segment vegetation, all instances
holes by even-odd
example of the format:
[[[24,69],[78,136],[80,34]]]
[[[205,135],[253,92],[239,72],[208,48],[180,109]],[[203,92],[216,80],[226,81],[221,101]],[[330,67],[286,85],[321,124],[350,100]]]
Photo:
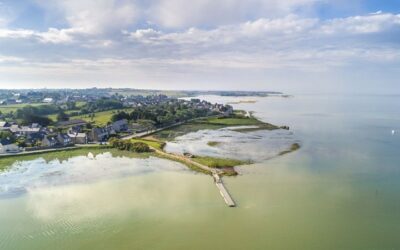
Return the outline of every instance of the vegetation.
[[[76,119],[80,119],[85,120],[85,121],[94,123],[95,126],[99,126],[100,127],[105,126],[112,120],[112,116],[117,112],[120,112],[117,110],[108,110],[110,111],[105,111],[88,114],[81,115],[75,116],[71,116],[70,119],[72,120]],[[123,111],[127,111],[132,109],[123,109],[125,110],[120,110]]]
[[[32,106],[28,105],[16,111],[14,116],[16,119],[20,119],[22,124],[26,124],[37,123],[43,126],[47,126],[52,123],[52,120],[45,116],[47,115],[59,112],[60,111],[60,107],[53,105],[48,105]]]
[[[234,116],[235,117],[223,118],[211,118],[206,120],[207,123],[211,124],[227,126],[239,126],[258,125],[263,124],[263,122],[262,122],[257,119],[253,117],[249,118]]]
[[[254,100],[242,100],[238,101],[228,102],[227,104],[231,105],[234,104],[242,104],[251,103],[255,103],[258,101]]]
[[[13,104],[11,105],[0,105],[0,112],[5,115],[6,114],[15,113],[17,110],[27,106],[39,106],[43,104]]]
[[[14,143],[16,140],[15,136],[12,133],[8,131],[0,131],[0,139],[3,140],[7,140],[11,142],[12,143]]]
[[[58,122],[67,121],[69,120],[69,116],[63,111],[60,111],[57,115],[57,120]]]
[[[118,112],[112,116],[111,120],[115,121],[120,119],[124,119],[136,121],[141,120],[148,120],[154,123],[155,127],[159,127],[169,125],[176,123],[186,121],[195,118],[199,117],[203,117],[209,115],[209,109],[201,109],[195,108],[184,103],[176,99],[172,99],[167,102],[159,103],[157,105],[153,105],[141,106],[134,109],[129,113],[125,112]]]
[[[301,147],[299,143],[293,143],[290,148],[290,149],[280,152],[279,155],[280,156],[296,151],[297,150],[301,148],[299,147]]]
[[[190,158],[194,161],[212,168],[226,168],[233,167],[241,165],[251,164],[251,162],[247,161],[243,161],[234,159],[220,158],[211,157],[207,156],[195,156],[192,158]]]
[[[256,127],[238,128],[232,129],[235,131],[245,133],[245,132],[249,132],[261,130],[273,130],[281,128],[277,126],[272,124],[267,123],[263,123],[259,125],[256,125]]]
[[[214,141],[210,141],[206,144],[213,147],[214,147],[219,145],[220,143],[221,142]]]
[[[272,130],[280,128],[269,123],[265,123],[253,117],[247,118],[240,114],[235,114],[230,117],[224,118],[209,118],[201,119],[189,122],[173,128],[168,129],[158,132],[153,135],[156,139],[164,141],[168,141],[173,140],[177,137],[191,132],[195,132],[206,129],[213,130],[233,126],[258,126],[253,128],[238,128],[233,130],[240,132],[248,132],[256,130],[265,130],[263,129]]]
[[[121,101],[114,99],[103,97],[91,102],[89,102],[81,106],[81,113],[85,114],[90,113],[100,112],[103,111],[117,109],[121,109],[123,108],[123,104]]]
[[[178,157],[175,157],[171,155],[167,154],[157,154],[156,156],[160,158],[166,159],[181,163],[185,165],[190,169],[196,172],[203,173],[209,175],[211,175],[211,172],[203,169],[195,165],[190,163],[189,161],[182,159]]]
[[[165,144],[165,142],[158,141],[145,139],[141,139],[133,138],[135,139],[130,139],[130,141],[134,143],[137,142],[144,143],[148,145],[150,147],[161,150],[164,148]]]
[[[129,140],[122,140],[115,138],[111,138],[109,141],[109,145],[114,148],[116,148],[120,150],[124,150],[139,153],[145,153],[152,152],[152,151],[148,144],[147,144],[143,142],[136,142]]]

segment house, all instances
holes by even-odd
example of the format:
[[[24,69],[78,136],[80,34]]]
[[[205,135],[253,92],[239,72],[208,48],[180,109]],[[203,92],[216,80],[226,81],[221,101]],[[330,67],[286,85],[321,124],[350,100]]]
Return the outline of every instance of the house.
[[[11,124],[7,122],[3,121],[0,121],[0,130],[9,130],[9,129],[11,126]]]
[[[9,130],[13,133],[17,133],[18,132],[20,128],[19,125],[15,124],[14,124],[10,126]]]
[[[34,125],[34,127],[30,126],[23,126],[21,127],[15,124],[9,127],[9,130],[17,136],[25,136],[38,133],[41,131],[41,127],[38,125]]]
[[[42,146],[45,147],[53,147],[58,145],[59,143],[57,139],[57,136],[53,135],[45,135],[42,141]]]
[[[72,120],[66,121],[58,122],[56,126],[61,128],[64,127],[64,128],[66,127],[70,127],[83,126],[87,124],[87,122],[83,120],[79,119],[74,119],[76,120]]]
[[[67,135],[71,138],[72,142],[72,143],[77,144],[87,144],[88,140],[87,134],[85,133],[70,133]]]
[[[53,103],[53,98],[44,98],[42,102],[45,103]]]
[[[109,137],[110,133],[109,129],[105,128],[93,128],[89,134],[89,137],[91,141],[98,142],[102,142],[106,140]]]
[[[112,129],[116,132],[118,133],[119,132],[128,130],[128,121],[125,119],[121,119],[123,120],[119,120],[111,124]]]
[[[18,153],[20,150],[18,146],[10,141],[11,140],[5,139],[1,139],[0,142],[0,154],[13,153]]]
[[[42,141],[46,135],[46,132],[42,131],[38,132],[40,133],[28,134],[26,137],[26,138],[25,142],[32,145],[36,145],[38,141],[39,142],[43,142]]]
[[[72,144],[72,141],[70,137],[69,136],[69,135],[63,133],[59,133],[57,137],[57,139],[60,145],[63,146],[67,146]]]

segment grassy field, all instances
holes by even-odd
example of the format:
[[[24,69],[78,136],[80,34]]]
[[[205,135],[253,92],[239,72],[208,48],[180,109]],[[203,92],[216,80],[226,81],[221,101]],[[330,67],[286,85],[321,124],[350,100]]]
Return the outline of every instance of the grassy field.
[[[131,142],[135,143],[136,142],[141,142],[146,144],[150,146],[151,147],[161,150],[162,150],[165,145],[165,143],[160,141],[150,140],[145,139],[141,139],[133,138],[135,139],[131,139]]]
[[[258,125],[262,124],[264,123],[255,118],[251,117],[252,118],[211,118],[206,120],[206,123],[211,124],[221,125],[226,126],[239,126]]]
[[[117,149],[110,148],[106,146],[95,146],[91,147],[86,147],[67,150],[51,152],[44,153],[40,153],[29,155],[2,156],[0,158],[0,171],[4,170],[12,165],[17,162],[24,161],[28,161],[40,158],[44,158],[47,162],[58,159],[60,161],[66,160],[72,157],[79,156],[84,156],[89,154],[87,153],[91,153],[95,155],[100,154],[106,152],[110,152],[113,156],[120,157],[125,156],[123,157],[138,158],[146,158],[150,156],[156,156],[152,153],[137,153],[126,151],[121,151]]]
[[[92,119],[90,114],[81,115],[77,116],[70,117],[71,120],[76,119],[80,119],[84,120],[88,122],[92,122],[97,126],[106,126],[108,122],[110,122],[113,115],[119,111],[131,112],[133,110],[131,109],[122,109],[120,110],[112,110],[100,112],[95,113],[95,115]]]
[[[5,105],[0,105],[0,112],[2,112],[4,114],[11,113],[9,112],[14,112],[18,109],[22,108],[26,106],[34,106],[45,105],[42,103],[36,103],[32,104],[21,104]]]
[[[219,158],[204,156],[195,156],[192,158],[190,158],[194,161],[212,168],[222,168],[239,166],[240,165],[251,164],[251,162],[238,160],[234,159]]]

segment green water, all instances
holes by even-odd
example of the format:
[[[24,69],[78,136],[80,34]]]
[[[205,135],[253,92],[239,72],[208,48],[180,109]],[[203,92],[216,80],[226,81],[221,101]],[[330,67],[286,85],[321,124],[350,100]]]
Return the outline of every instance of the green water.
[[[2,179],[4,188],[16,183],[27,188],[17,195],[5,196],[0,199],[0,249],[400,249],[400,132],[392,135],[391,130],[400,131],[400,108],[399,96],[298,96],[290,99],[273,98],[267,99],[259,98],[257,103],[236,105],[237,108],[252,110],[263,120],[290,126],[296,138],[302,142],[302,148],[295,153],[254,165],[240,168],[241,176],[234,178],[224,178],[229,190],[238,204],[237,208],[227,208],[219,194],[210,177],[192,173],[178,164],[156,159],[138,160],[105,157],[92,161],[84,157],[61,163],[53,162],[46,165],[40,160],[20,166],[21,175],[10,175]],[[39,171],[32,173],[24,168],[40,165],[69,173],[62,178],[47,176]],[[229,101],[233,98],[206,97],[210,100]]]

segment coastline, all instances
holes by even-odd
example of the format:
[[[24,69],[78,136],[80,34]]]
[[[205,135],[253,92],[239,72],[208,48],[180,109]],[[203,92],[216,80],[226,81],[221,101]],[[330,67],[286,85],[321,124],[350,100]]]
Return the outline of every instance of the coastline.
[[[81,145],[65,148],[49,149],[37,151],[25,152],[9,155],[0,155],[0,171],[5,170],[17,161],[30,160],[40,157],[50,160],[58,159],[61,160],[80,155],[86,155],[89,153],[97,154],[112,151],[112,155],[136,158],[145,158],[151,156],[162,158],[182,163],[192,170],[200,173],[209,174],[216,172],[225,176],[235,176],[239,174],[235,171],[235,166],[250,165],[254,163],[249,161],[240,161],[227,158],[221,158],[193,155],[188,156],[169,153],[165,152],[163,148],[166,142],[171,141],[175,138],[181,135],[206,129],[217,129],[229,127],[239,127],[235,131],[244,133],[259,130],[265,130],[288,129],[288,128],[278,126],[263,122],[251,115],[247,116],[241,111],[235,110],[234,114],[228,117],[209,117],[194,119],[185,123],[175,124],[159,130],[132,136],[123,137],[122,140],[130,140],[133,142],[142,142],[146,144],[154,151],[150,153],[138,153],[127,151],[122,151],[106,145]],[[277,157],[295,151],[300,148],[298,143],[296,148],[291,148],[279,153]],[[210,141],[211,145],[219,146],[211,141]]]

